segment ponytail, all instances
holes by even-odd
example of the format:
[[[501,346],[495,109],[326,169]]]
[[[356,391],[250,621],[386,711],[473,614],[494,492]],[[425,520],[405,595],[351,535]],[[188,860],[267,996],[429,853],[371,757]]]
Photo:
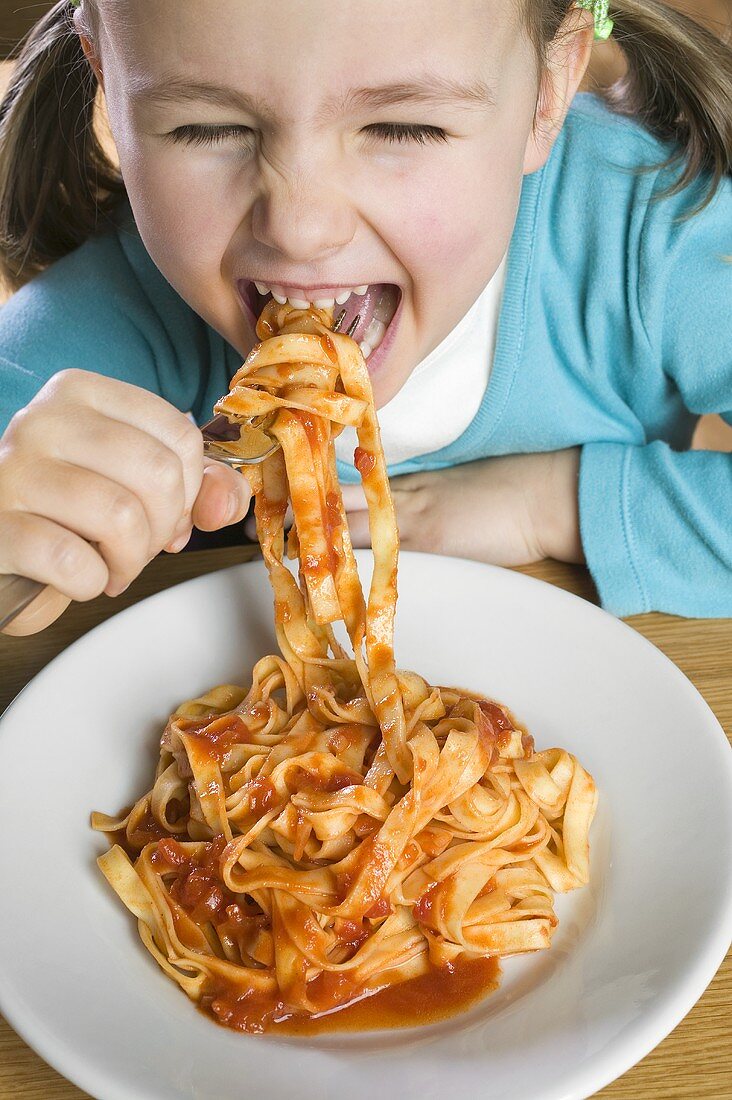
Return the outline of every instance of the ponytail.
[[[0,281],[12,292],[50,264],[70,252],[98,230],[120,202],[125,190],[121,177],[105,153],[94,130],[97,80],[87,61],[73,23],[73,8],[69,0],[61,0],[36,24],[24,42],[6,94],[0,106]]]
[[[696,213],[711,201],[723,177],[732,173],[732,48],[698,23],[661,0],[609,0],[609,16],[615,22],[612,37],[627,61],[627,73],[602,93],[611,108],[620,114],[636,118],[659,138],[676,146],[664,166],[683,165],[682,171],[664,194],[675,194],[704,174],[709,172],[709,188],[692,213]],[[543,66],[548,43],[556,39],[576,0],[522,0],[526,25]]]
[[[710,187],[699,209],[710,202],[723,176],[732,174],[732,48],[694,20],[659,0],[611,0],[610,13],[614,23],[613,37],[627,59],[627,73],[603,94],[611,106],[618,113],[638,118],[652,133],[678,146],[668,163],[683,163],[683,170],[666,195],[678,192],[706,171],[710,173]]]

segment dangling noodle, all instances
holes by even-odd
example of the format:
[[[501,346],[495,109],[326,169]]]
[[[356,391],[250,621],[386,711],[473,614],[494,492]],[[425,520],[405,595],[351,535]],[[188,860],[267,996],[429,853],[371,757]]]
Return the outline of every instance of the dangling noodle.
[[[548,947],[556,922],[552,892],[572,890],[588,881],[588,835],[597,800],[594,782],[572,755],[558,748],[534,753],[532,740],[499,704],[457,689],[433,687],[415,673],[396,670],[393,646],[398,534],[368,375],[361,352],[351,337],[333,332],[330,310],[299,310],[269,302],[256,327],[260,339],[215,410],[247,429],[262,428],[282,445],[263,465],[250,470],[259,540],[274,592],[276,634],[280,652],[256,662],[249,689],[225,685],[180,706],[165,726],[154,785],[122,819],[94,813],[92,825],[119,840],[98,862],[107,879],[137,919],[141,938],[164,971],[219,1022],[250,1032],[316,1016],[401,983],[450,974],[481,960]],[[346,424],[357,428],[359,444],[355,456],[368,503],[374,565],[368,601],[364,601],[337,478],[333,440]],[[295,518],[287,539],[287,557],[299,559],[299,584],[284,561],[287,502]],[[344,623],[353,654],[337,641],[332,625]]]

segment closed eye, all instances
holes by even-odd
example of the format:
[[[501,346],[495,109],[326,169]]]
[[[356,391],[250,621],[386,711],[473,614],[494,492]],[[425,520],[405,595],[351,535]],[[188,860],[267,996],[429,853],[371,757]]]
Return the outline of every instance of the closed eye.
[[[172,141],[196,146],[217,145],[233,138],[247,143],[253,134],[251,128],[236,124],[223,125],[189,124],[178,127],[166,136]]]
[[[198,124],[188,124],[176,128],[167,135],[170,141],[197,146],[213,146],[234,139],[248,144],[254,132],[249,127],[237,124],[220,125]],[[392,144],[409,144],[446,143],[449,139],[447,134],[442,128],[425,124],[373,123],[364,128],[364,133]]]
[[[365,127],[365,132],[392,143],[405,144],[411,142],[422,144],[430,142],[436,142],[440,143],[448,141],[448,135],[442,128],[424,124],[410,124],[376,123]]]

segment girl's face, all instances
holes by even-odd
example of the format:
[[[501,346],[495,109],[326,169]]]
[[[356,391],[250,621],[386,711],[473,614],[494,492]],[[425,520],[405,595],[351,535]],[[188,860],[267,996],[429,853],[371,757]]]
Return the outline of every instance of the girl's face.
[[[368,362],[378,406],[394,396],[419,361],[439,344],[470,308],[500,263],[512,234],[523,174],[541,167],[556,131],[532,134],[538,87],[537,61],[512,3],[501,0],[282,0],[266,4],[250,0],[128,0],[123,4],[100,0],[94,52],[101,68],[110,121],[135,219],[150,256],[179,294],[244,357],[255,343],[254,322],[264,300],[253,284],[296,300],[327,301],[359,288],[345,303],[347,322],[358,312],[363,316],[355,337],[373,346]]]

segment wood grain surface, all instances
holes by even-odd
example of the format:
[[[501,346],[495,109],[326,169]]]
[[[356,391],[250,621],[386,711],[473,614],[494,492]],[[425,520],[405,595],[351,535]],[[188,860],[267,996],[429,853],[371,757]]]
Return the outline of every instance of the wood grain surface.
[[[732,1100],[732,959],[729,955],[707,991],[675,1031],[638,1065],[596,1095],[617,1100]],[[71,607],[61,620],[39,636],[19,640],[0,635],[0,712],[36,673],[72,642],[109,616],[149,595],[184,580],[252,558],[254,551],[250,546],[185,553],[176,557],[164,556],[153,561],[127,592],[114,600],[105,597]],[[660,648],[684,671],[713,708],[729,737],[732,730],[732,620],[688,620],[657,614],[629,618],[627,622]],[[0,1100],[77,1100],[87,1096],[44,1063],[0,1017]],[[596,595],[586,570],[553,562],[546,562],[519,570],[596,602]]]

